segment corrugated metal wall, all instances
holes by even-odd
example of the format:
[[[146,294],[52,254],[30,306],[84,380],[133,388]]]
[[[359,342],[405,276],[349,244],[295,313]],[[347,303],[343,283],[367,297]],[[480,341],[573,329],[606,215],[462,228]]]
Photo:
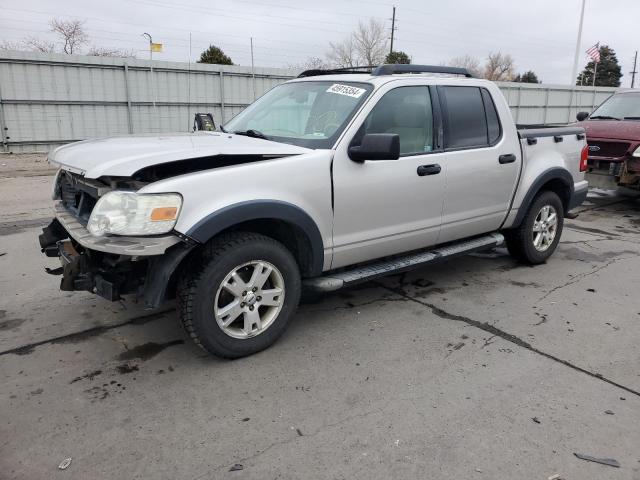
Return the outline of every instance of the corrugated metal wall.
[[[191,130],[195,112],[213,113],[216,122],[228,120],[254,100],[254,82],[250,68],[244,67],[140,60],[16,52],[0,52],[0,122],[4,151],[21,152],[46,151],[60,144],[88,138],[131,133],[146,133]],[[255,97],[291,77],[293,73],[283,69],[255,68]]]
[[[497,82],[500,88],[507,99],[514,119],[517,124],[564,124],[575,121],[576,113],[580,111],[590,112],[618,89],[606,87],[570,87],[572,86]]]
[[[15,153],[45,151],[60,144],[88,138],[131,133],[146,133],[190,130],[195,112],[212,112],[217,122],[224,123],[252,102],[256,98],[272,87],[292,77],[294,72],[281,69],[255,68],[255,82],[248,67],[212,65],[94,57],[0,51],[0,127],[2,131],[2,151]],[[570,86],[500,83],[517,123],[566,123],[574,118],[577,111],[589,111],[610,95],[616,89],[577,87],[573,93]]]

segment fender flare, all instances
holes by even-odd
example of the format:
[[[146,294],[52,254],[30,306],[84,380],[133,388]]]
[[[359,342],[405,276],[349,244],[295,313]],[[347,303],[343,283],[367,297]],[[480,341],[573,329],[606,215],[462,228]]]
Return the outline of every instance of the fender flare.
[[[270,219],[283,221],[300,229],[306,236],[311,246],[311,276],[322,274],[324,259],[324,245],[320,231],[315,221],[301,208],[287,202],[275,200],[260,199],[237,203],[212,212],[189,229],[185,234],[190,238],[200,243],[205,243],[222,231],[240,223],[253,220],[263,220]]]
[[[565,215],[569,206],[570,200],[573,196],[574,190],[574,183],[573,178],[570,172],[564,168],[560,167],[554,167],[544,171],[529,188],[523,199],[513,223],[512,228],[518,227],[521,223],[535,197],[546,183],[553,180],[560,180],[569,190],[569,196],[565,205]]]

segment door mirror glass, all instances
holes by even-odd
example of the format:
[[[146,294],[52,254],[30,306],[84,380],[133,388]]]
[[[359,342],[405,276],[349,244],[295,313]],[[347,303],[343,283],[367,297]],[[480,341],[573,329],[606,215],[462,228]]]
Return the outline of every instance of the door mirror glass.
[[[399,158],[400,154],[400,138],[398,134],[376,133],[378,134],[365,134],[362,138],[360,145],[353,145],[349,147],[348,153],[350,158],[355,161],[360,162],[367,160],[395,160]]]
[[[589,116],[589,113],[584,111],[582,112],[577,113],[576,117],[577,121],[582,121],[586,120]]]

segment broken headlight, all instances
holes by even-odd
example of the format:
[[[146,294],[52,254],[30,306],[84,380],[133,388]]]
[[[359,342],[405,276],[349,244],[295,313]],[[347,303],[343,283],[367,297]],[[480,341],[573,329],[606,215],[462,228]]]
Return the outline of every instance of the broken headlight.
[[[107,234],[126,235],[134,236],[139,235],[153,235],[166,233],[172,230],[178,217],[182,202],[182,197],[176,193],[160,194],[138,194],[133,192],[113,191],[101,197],[96,204],[91,214],[87,227],[90,233],[96,236],[102,236]]]

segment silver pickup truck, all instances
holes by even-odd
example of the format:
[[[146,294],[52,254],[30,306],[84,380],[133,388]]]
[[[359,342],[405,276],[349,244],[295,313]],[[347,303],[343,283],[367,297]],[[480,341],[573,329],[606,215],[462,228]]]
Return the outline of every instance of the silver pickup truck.
[[[297,307],[302,289],[328,291],[471,252],[490,249],[505,242],[510,253],[522,262],[542,263],[554,252],[559,241],[565,215],[584,200],[588,191],[584,176],[587,154],[584,130],[577,127],[517,129],[504,98],[493,82],[472,78],[465,69],[409,65],[382,65],[377,68],[303,72],[299,77],[273,88],[216,132],[115,137],[63,145],[48,156],[59,168],[53,191],[55,218],[39,237],[44,254],[60,258],[62,266],[48,273],[62,274],[61,290],[89,291],[114,301],[127,294],[137,294],[153,309],[167,298],[176,297],[182,325],[198,345],[217,356],[236,358],[267,348],[282,334]]]

